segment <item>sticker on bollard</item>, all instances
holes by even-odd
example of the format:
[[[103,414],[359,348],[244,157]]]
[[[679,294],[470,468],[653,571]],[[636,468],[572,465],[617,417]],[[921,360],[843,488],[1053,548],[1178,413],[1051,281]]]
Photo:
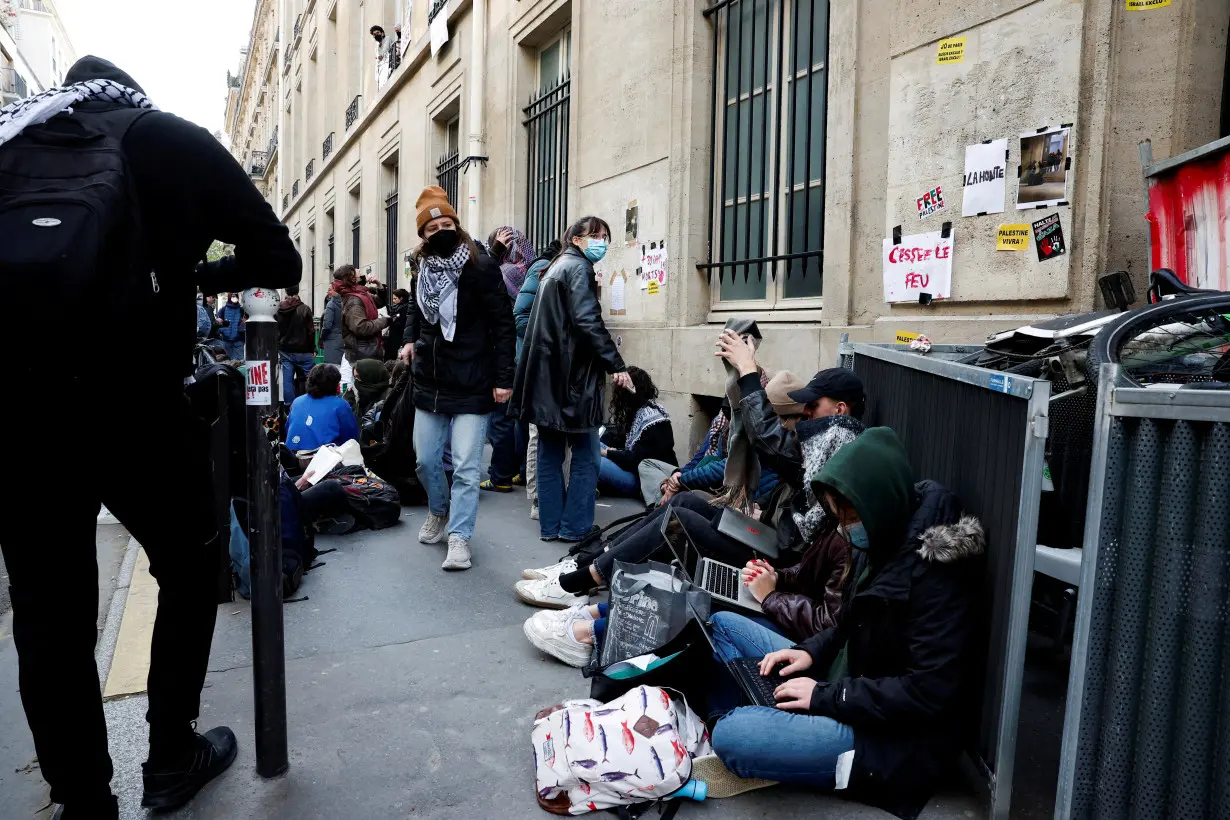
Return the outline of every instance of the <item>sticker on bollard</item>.
[[[271,366],[271,361],[252,361],[246,362],[246,405],[272,405]]]

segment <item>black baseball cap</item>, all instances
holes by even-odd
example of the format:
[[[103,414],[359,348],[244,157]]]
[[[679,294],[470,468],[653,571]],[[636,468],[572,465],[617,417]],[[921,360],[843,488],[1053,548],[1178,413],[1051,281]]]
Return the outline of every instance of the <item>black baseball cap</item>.
[[[794,401],[805,405],[822,398],[843,402],[851,406],[852,412],[856,415],[860,414],[865,401],[864,387],[862,381],[853,371],[842,368],[831,368],[818,372],[805,387],[787,394]]]

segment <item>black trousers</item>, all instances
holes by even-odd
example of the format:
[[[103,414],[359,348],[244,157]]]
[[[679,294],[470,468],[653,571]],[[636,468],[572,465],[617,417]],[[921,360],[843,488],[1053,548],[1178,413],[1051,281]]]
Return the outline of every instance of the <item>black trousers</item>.
[[[314,524],[319,520],[333,518],[353,513],[341,481],[334,479],[323,479],[316,485],[301,491],[300,515],[305,523]]]
[[[693,574],[699,557],[707,557],[740,567],[754,556],[754,552],[748,547],[718,532],[716,528],[721,510],[694,493],[686,492],[672,498],[669,506],[674,509],[691,539],[688,571]],[[615,561],[636,564],[652,558],[668,562],[674,559],[674,553],[664,541],[661,532],[662,519],[667,513],[667,506],[662,506],[624,533],[593,561],[600,577],[609,583]],[[684,534],[673,535],[677,544],[683,545]]]
[[[75,417],[75,442],[33,435],[30,419],[4,414],[5,429],[12,431],[7,459],[13,479],[0,502],[0,546],[10,575],[14,640],[18,655],[21,696],[43,774],[54,802],[86,807],[109,796],[112,774],[95,655],[98,584],[96,530],[100,504],[105,504],[145,549],[160,590],[148,684],[151,757],[170,756],[190,739],[208,663],[216,615],[216,582],[221,560],[212,495],[207,425],[192,413],[183,394],[168,394],[156,401],[147,392],[139,405],[104,397]],[[75,472],[73,480],[55,480],[55,470],[80,462],[84,440],[95,465]]]

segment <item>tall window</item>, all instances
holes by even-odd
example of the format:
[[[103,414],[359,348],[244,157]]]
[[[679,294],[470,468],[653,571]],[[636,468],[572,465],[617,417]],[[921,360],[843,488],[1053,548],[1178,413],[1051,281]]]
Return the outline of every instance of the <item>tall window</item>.
[[[360,218],[357,214],[352,221],[352,258],[351,263],[356,269],[360,267]]]
[[[391,189],[385,200],[386,224],[386,253],[384,277],[385,283],[391,288],[397,288],[397,279],[396,275],[398,260],[398,194],[399,166],[395,164],[387,167],[391,174]]]
[[[538,87],[524,111],[529,155],[526,228],[528,236],[537,248],[542,248],[552,240],[561,236],[567,225],[568,212],[567,199],[568,184],[571,36],[570,29],[566,29],[540,49],[538,56]]]
[[[460,164],[459,149],[459,117],[454,117],[445,124],[444,144],[445,151],[437,165],[437,184],[446,191],[449,201],[455,208],[459,206],[457,198],[459,193],[459,168]]]
[[[718,3],[704,13],[714,21],[714,92],[709,261],[700,267],[712,275],[715,308],[769,307],[782,308],[818,306],[822,290],[825,137],[827,93],[828,0],[734,0]]]

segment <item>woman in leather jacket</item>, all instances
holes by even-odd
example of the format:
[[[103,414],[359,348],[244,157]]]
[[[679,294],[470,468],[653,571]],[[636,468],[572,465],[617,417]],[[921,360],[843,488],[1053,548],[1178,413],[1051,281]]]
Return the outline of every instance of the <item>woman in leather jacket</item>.
[[[605,256],[611,228],[601,218],[589,216],[575,222],[560,241],[564,248],[541,278],[515,377],[509,415],[537,426],[539,438],[538,463],[538,487],[541,537],[544,541],[584,539],[593,525],[599,458],[598,428],[603,423],[605,375],[612,374],[614,385],[626,389],[632,386],[626,367],[602,319],[593,266]],[[572,447],[570,480],[565,493],[563,465],[566,444]]]

